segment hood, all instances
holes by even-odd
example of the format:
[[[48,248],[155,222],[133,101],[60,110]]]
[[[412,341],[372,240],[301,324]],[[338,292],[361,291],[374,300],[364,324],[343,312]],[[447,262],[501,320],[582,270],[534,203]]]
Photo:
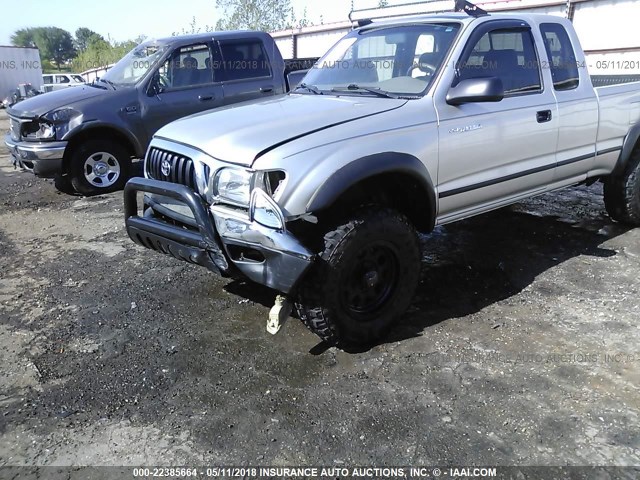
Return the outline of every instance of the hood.
[[[291,94],[194,115],[172,122],[158,131],[156,136],[175,141],[192,146],[217,159],[227,162],[249,166],[263,154],[281,145],[309,134],[362,118],[395,109],[405,104],[406,100],[359,96],[337,96],[302,94]]]
[[[101,88],[88,86],[75,86],[46,93],[24,100],[20,102],[7,111],[12,116],[22,118],[37,118],[51,111],[62,107],[69,106],[88,99],[114,92],[105,90]]]

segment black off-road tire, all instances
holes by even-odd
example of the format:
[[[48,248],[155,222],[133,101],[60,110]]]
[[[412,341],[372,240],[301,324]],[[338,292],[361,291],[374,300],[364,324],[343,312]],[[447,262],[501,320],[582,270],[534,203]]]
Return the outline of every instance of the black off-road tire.
[[[330,345],[369,344],[381,338],[408,308],[418,283],[421,265],[421,254],[417,232],[405,216],[391,209],[374,209],[370,208],[353,214],[350,220],[324,235],[324,248],[298,288],[296,306],[300,318],[307,327]],[[377,307],[369,311],[355,308],[352,300],[361,294],[350,295],[355,286],[356,290],[365,288],[383,289],[379,300],[372,300]],[[391,285],[391,290],[387,291],[383,285],[370,286],[374,279],[385,279],[385,284]],[[362,278],[363,284],[353,280]],[[371,273],[379,268],[377,275]],[[389,271],[397,272],[390,276]],[[371,291],[374,297],[379,294]]]
[[[640,227],[640,148],[636,147],[623,174],[615,176],[611,176],[605,180],[604,187],[604,200],[607,211],[611,218],[621,223],[635,227]]]
[[[67,173],[73,187],[78,193],[88,196],[102,194],[122,190],[129,177],[129,173],[131,169],[131,157],[126,148],[113,141],[102,139],[97,139],[93,140],[89,140],[80,145],[73,153],[68,166]],[[105,153],[109,155],[117,162],[119,170],[119,174],[115,177],[113,183],[107,176],[102,186],[93,184],[85,176],[88,160],[99,153]]]

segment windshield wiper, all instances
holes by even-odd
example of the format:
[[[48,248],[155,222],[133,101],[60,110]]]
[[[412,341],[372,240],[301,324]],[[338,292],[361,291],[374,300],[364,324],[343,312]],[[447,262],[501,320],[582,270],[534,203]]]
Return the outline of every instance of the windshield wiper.
[[[107,84],[113,88],[113,90],[115,90],[117,89],[115,85],[116,84],[111,81],[103,78],[99,78],[98,81],[102,82]]]
[[[367,92],[372,93],[381,97],[397,99],[400,98],[399,96],[390,92],[380,89],[381,88],[363,86],[355,84],[351,84],[345,87],[336,87],[332,88],[331,92],[352,91],[358,91],[358,90]]]
[[[87,85],[92,87],[101,89],[106,90],[107,90],[107,87],[100,85],[95,80],[92,82],[87,84]]]
[[[323,92],[319,90],[316,86],[307,84],[305,83],[301,83],[296,86],[294,90],[301,89],[305,89],[317,95],[321,95],[324,93]]]

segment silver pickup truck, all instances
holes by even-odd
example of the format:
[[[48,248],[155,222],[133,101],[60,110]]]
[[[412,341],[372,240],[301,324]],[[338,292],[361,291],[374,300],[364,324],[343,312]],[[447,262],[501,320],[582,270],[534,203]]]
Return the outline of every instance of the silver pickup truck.
[[[570,21],[553,16],[514,13],[471,17],[461,14],[442,14],[368,23],[345,36],[315,66],[292,93],[232,108],[188,117],[169,124],[156,133],[146,154],[145,177],[131,180],[125,189],[126,223],[130,237],[139,244],[227,275],[239,275],[292,297],[301,320],[328,343],[370,342],[383,335],[408,308],[419,278],[421,255],[417,233],[567,186],[603,181],[606,208],[614,220],[633,226],[640,226],[640,82],[593,89],[582,50]],[[143,214],[137,208],[137,191],[145,192]]]

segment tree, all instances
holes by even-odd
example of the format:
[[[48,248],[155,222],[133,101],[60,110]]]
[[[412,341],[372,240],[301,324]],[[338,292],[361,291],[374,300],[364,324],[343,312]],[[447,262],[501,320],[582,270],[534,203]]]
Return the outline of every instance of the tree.
[[[75,35],[75,43],[76,47],[79,52],[83,52],[87,49],[90,40],[94,37],[104,40],[104,37],[97,33],[85,27],[81,27],[76,30]]]
[[[57,27],[44,27],[37,30],[35,37],[35,42],[39,49],[41,56],[49,60],[57,66],[58,70],[61,70],[61,66],[76,57],[76,50],[74,44],[73,38],[70,33]]]
[[[20,47],[36,47],[35,38],[35,34],[37,29],[33,28],[26,28],[17,30],[10,38],[12,45]]]
[[[73,70],[80,72],[92,69],[106,67],[118,61],[136,46],[143,41],[145,36],[141,35],[135,40],[131,40],[123,42],[110,42],[99,36],[91,37],[85,50],[79,54],[73,62]]]
[[[227,30],[248,29],[268,31],[282,30],[287,27],[287,19],[291,18],[292,9],[290,0],[216,0],[216,7],[223,12],[222,17],[216,24],[216,30]]]
[[[53,62],[60,71],[62,65],[75,57],[76,52],[71,34],[65,30],[55,27],[37,27],[17,30],[11,37],[12,43],[17,46],[28,47],[37,47],[40,51],[41,59]]]
[[[214,27],[207,25],[200,27],[197,23],[196,18],[197,17],[193,16],[188,28],[183,27],[180,31],[176,31],[172,32],[172,36],[186,35],[197,34],[203,31],[203,28],[205,32],[214,32]]]

